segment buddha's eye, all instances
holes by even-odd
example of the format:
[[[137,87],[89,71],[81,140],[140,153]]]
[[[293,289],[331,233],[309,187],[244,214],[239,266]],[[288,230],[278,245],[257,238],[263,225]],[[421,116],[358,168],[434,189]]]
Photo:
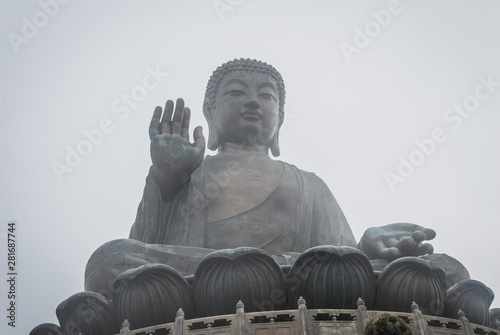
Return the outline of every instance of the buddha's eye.
[[[265,100],[272,101],[276,101],[276,99],[274,95],[269,93],[260,93],[259,96],[260,97]]]
[[[232,90],[228,90],[224,95],[236,96],[240,96],[245,94],[245,92],[241,90],[234,89]]]

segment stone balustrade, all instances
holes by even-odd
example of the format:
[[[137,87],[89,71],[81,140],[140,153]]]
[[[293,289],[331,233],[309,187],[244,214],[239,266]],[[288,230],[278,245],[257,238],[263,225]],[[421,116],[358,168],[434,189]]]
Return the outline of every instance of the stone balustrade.
[[[387,311],[367,310],[363,300],[359,299],[357,309],[307,309],[305,299],[299,298],[298,309],[245,313],[242,301],[238,302],[235,314],[223,315],[186,320],[182,310],[178,311],[174,322],[138,329],[130,330],[131,326],[127,320],[124,321],[119,335],[157,335],[161,334],[180,335],[221,335],[225,334],[244,335],[269,335],[274,334],[287,335],[346,334],[350,335],[364,334],[365,328],[368,322],[377,315]],[[462,311],[457,311],[457,319],[424,315],[420,312],[419,305],[412,303],[412,313],[392,312],[404,320],[412,330],[414,335],[500,335],[500,322],[496,322],[496,329],[470,323]]]

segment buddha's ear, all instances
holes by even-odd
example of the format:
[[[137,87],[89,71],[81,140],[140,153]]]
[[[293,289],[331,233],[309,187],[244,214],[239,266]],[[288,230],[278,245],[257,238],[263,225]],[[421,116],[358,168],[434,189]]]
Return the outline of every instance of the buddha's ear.
[[[203,112],[209,127],[209,134],[207,147],[211,150],[217,150],[220,144],[218,133],[213,121],[212,108],[209,102],[205,100],[203,107]]]
[[[278,127],[272,139],[270,147],[272,155],[277,158],[280,154],[279,139],[279,132],[284,120],[284,114],[282,111],[279,115]]]
[[[279,131],[280,127],[278,127],[272,139],[270,147],[272,155],[277,158],[280,154],[279,139]]]

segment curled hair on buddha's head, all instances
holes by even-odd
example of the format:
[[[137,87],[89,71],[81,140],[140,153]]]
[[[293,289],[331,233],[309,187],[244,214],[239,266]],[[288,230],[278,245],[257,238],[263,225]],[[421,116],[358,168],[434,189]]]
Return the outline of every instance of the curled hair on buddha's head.
[[[276,81],[278,86],[280,123],[282,122],[284,114],[285,90],[285,85],[280,73],[271,65],[261,61],[253,59],[248,59],[241,58],[239,59],[235,59],[227,62],[218,67],[213,73],[210,78],[207,85],[205,95],[205,101],[209,103],[213,107],[215,104],[215,98],[217,90],[221,80],[225,74],[234,71],[242,71],[257,72],[267,74],[273,77]]]
[[[284,120],[285,86],[281,74],[271,65],[261,61],[253,59],[248,59],[241,58],[229,61],[223,64],[216,69],[211,76],[207,85],[205,94],[204,105],[208,105],[212,109],[214,108],[217,91],[224,75],[233,71],[243,71],[263,73],[271,76],[276,80],[278,92],[279,112],[278,131]],[[208,144],[208,148],[215,151],[219,146],[218,134],[212,129],[210,129]],[[279,156],[280,151],[278,141],[278,133],[277,133],[274,138],[270,148],[274,156]],[[204,107],[204,113],[210,128],[211,117]]]

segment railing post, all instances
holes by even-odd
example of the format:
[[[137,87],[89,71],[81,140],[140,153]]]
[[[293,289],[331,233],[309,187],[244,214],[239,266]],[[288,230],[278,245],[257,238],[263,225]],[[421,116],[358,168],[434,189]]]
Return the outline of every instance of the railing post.
[[[367,325],[369,320],[368,319],[368,315],[364,300],[362,300],[360,296],[357,301],[357,318],[359,322],[357,326],[361,328],[361,334],[364,334]]]
[[[127,319],[125,319],[122,324],[121,326],[120,335],[125,335],[129,334],[130,330],[130,325]]]
[[[184,313],[182,309],[180,307],[176,314],[174,326],[174,335],[184,335]]]
[[[467,318],[466,317],[464,312],[460,309],[459,309],[457,314],[459,318],[463,325],[463,329],[465,330],[465,334],[468,335],[473,335],[473,331],[471,326]]]
[[[307,308],[305,299],[304,299],[301,295],[297,303],[298,304],[299,326],[299,335],[306,335],[311,334],[311,332],[310,327],[311,327],[308,316],[307,312]]]
[[[245,335],[246,333],[246,325],[244,311],[244,305],[243,303],[240,299],[236,305],[235,328],[235,335]]]
[[[415,316],[417,322],[417,326],[420,335],[427,335],[427,326],[425,323],[425,321],[421,312],[418,305],[413,301],[412,306],[411,304],[412,312]]]

